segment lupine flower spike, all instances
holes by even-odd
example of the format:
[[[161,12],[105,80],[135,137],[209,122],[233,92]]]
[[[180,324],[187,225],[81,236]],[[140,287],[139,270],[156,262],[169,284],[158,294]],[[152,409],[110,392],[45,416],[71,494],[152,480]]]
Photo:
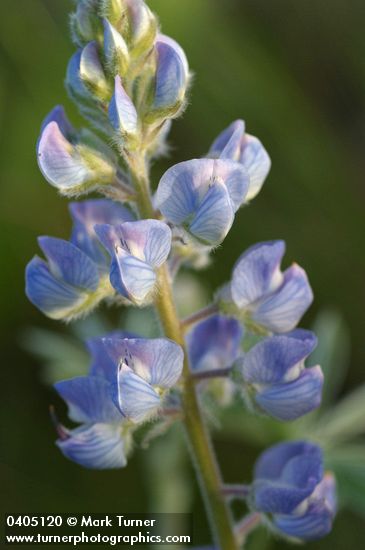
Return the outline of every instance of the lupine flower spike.
[[[26,267],[26,293],[31,302],[50,319],[69,321],[84,316],[103,302],[117,306],[154,307],[158,337],[150,340],[134,333],[116,331],[87,342],[92,361],[88,375],[57,382],[54,390],[68,405],[68,417],[78,427],[66,428],[54,417],[58,435],[56,445],[66,458],[85,468],[98,469],[125,468],[143,429],[144,442],[164,433],[177,418],[184,424],[187,441],[196,467],[214,537],[214,549],[237,550],[249,533],[263,521],[276,533],[292,541],[310,541],[330,532],[336,510],[335,480],[331,473],[324,473],[322,450],[310,441],[283,442],[265,451],[257,461],[252,485],[237,490],[252,512],[233,526],[228,487],[223,485],[208,431],[223,405],[232,404],[244,414],[271,416],[271,422],[295,420],[318,408],[321,401],[323,381],[322,368],[309,360],[318,340],[311,331],[296,328],[314,299],[306,272],[296,264],[281,270],[286,245],[281,239],[254,244],[241,255],[233,268],[231,280],[216,293],[212,303],[181,321],[174,298],[183,301],[173,285],[180,267],[204,268],[227,236],[241,207],[246,206],[262,190],[271,166],[270,157],[259,139],[246,133],[244,120],[236,120],[216,138],[205,158],[194,158],[169,167],[152,193],[150,178],[151,162],[168,149],[167,139],[172,123],[186,108],[191,76],[187,55],[177,42],[160,31],[157,17],[143,0],[79,0],[71,17],[72,36],[76,49],[67,66],[66,89],[83,117],[95,130],[74,128],[61,106],[55,107],[43,122],[37,145],[37,160],[44,179],[66,197],[85,195],[91,192],[102,195],[69,204],[72,226],[70,241],[48,236],[38,238],[44,258],[35,256]]]

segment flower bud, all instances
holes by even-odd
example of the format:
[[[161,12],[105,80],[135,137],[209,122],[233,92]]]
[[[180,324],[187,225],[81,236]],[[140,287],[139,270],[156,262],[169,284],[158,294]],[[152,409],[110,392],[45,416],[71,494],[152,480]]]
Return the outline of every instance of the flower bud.
[[[94,41],[87,44],[84,48],[81,53],[79,69],[80,74],[80,78],[92,95],[103,101],[107,101],[111,95],[111,91],[102,67],[99,56],[97,43]]]
[[[109,71],[114,75],[124,76],[128,70],[129,62],[129,54],[127,44],[122,36],[111,24],[107,19],[103,19],[104,31],[104,52]]]
[[[42,127],[41,135],[37,145],[38,164],[42,173],[49,183],[55,187],[63,194],[67,196],[72,196],[112,183],[115,178],[117,169],[111,152],[104,143],[100,151],[100,139],[90,132],[77,133],[60,111],[56,108],[47,118]]]
[[[100,31],[100,19],[97,12],[98,3],[97,0],[79,0],[76,11],[71,14],[70,23],[71,27],[72,39],[78,46],[82,46],[96,38]]]
[[[109,118],[111,123],[117,134],[118,141],[123,148],[125,146],[131,149],[136,145],[138,141],[139,128],[138,121],[138,114],[132,101],[124,89],[120,76],[116,76],[115,81],[115,91],[109,106]]]
[[[152,48],[156,38],[158,26],[157,20],[155,16],[143,0],[124,0],[127,10],[129,37],[129,41],[131,56],[135,59],[149,52]]]
[[[156,123],[168,118],[173,118],[179,115],[185,104],[185,98],[189,80],[189,72],[187,59],[183,50],[175,41],[170,38],[163,35],[159,35],[155,44],[156,64],[156,75],[151,84],[152,87],[149,93],[149,105],[145,115],[145,119],[147,123]]]
[[[99,0],[99,12],[103,17],[108,19],[114,27],[115,27],[119,30],[122,24],[123,20],[125,16],[126,2],[125,0]]]

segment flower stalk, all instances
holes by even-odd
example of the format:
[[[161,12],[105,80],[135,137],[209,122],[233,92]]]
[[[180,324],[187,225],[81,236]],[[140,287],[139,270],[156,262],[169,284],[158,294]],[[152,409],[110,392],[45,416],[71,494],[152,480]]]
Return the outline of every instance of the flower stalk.
[[[239,547],[237,543],[229,507],[221,491],[222,479],[209,436],[202,415],[194,380],[190,371],[183,329],[176,310],[169,273],[166,264],[160,268],[158,275],[158,292],[155,304],[165,335],[180,345],[184,351],[183,388],[182,408],[184,425],[189,448],[197,475],[211,528],[220,550],[237,550]],[[141,215],[154,218],[155,214],[149,192],[149,181],[144,157],[138,159],[131,167],[131,174],[137,190],[137,203]]]

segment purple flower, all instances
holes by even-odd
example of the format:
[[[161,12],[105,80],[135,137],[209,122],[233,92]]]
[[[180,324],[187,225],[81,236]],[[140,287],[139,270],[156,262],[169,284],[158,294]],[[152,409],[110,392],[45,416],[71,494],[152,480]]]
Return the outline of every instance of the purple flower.
[[[117,376],[113,385],[113,400],[122,415],[134,423],[139,423],[147,420],[156,413],[161,406],[164,397],[170,388],[174,386],[181,376],[183,365],[183,352],[180,346],[174,342],[166,339],[124,339],[114,337],[104,339],[104,346],[117,368]]]
[[[271,167],[271,161],[267,152],[260,141],[254,136],[245,133],[245,123],[241,120],[237,120],[221,133],[212,145],[208,155],[213,158],[229,159],[238,162],[244,166],[248,173],[250,178],[250,182],[246,200],[252,200],[260,191]]]
[[[295,263],[283,273],[280,269],[280,264],[285,252],[285,243],[281,241],[271,241],[257,244],[248,249],[239,259],[234,268],[230,289],[231,299],[244,316],[246,320],[273,332],[281,333],[290,331],[297,325],[303,315],[310,305],[313,299],[313,294],[304,270]]]
[[[120,468],[125,466],[127,462],[126,456],[131,445],[131,433],[127,422],[113,402],[112,397],[112,385],[117,375],[117,367],[105,351],[102,339],[96,338],[88,342],[89,350],[92,356],[92,364],[88,376],[74,378],[56,383],[55,388],[68,405],[68,414],[71,420],[82,425],[72,430],[59,426],[58,431],[60,436],[56,443],[64,455],[71,460],[87,468],[100,469]],[[119,337],[124,337],[125,333],[120,333]],[[117,337],[114,332],[113,337]]]
[[[166,260],[169,254],[171,246],[171,231],[165,223],[155,220],[143,220],[134,222],[127,222],[117,226],[105,225],[98,225],[94,228],[100,240],[112,256],[110,275],[110,281],[113,287],[125,298],[140,306],[150,302],[156,289],[157,278],[156,271]]]
[[[304,330],[296,330],[290,333],[266,338],[252,348],[239,361],[244,381],[246,385],[246,393],[260,409],[269,415],[280,420],[294,420],[320,406],[323,382],[323,375],[320,366],[305,369],[304,360],[312,353],[318,341],[312,332]]]
[[[161,179],[156,194],[156,205],[169,222],[182,227],[204,244],[217,245],[224,239],[232,225],[235,213],[244,201],[248,187],[248,177],[245,169],[235,162],[226,160],[198,159],[177,164],[168,170]]]
[[[336,511],[335,480],[331,474],[324,475],[322,452],[318,446],[304,441],[277,444],[263,453],[256,463],[252,491],[252,506],[257,510],[269,515],[270,520],[277,531],[286,536],[306,541],[318,539],[326,535],[331,529],[334,516]]]

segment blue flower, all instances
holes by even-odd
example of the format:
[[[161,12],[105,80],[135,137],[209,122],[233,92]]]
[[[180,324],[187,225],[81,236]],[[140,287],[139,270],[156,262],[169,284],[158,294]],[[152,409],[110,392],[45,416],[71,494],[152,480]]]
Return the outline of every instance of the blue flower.
[[[97,264],[86,254],[70,242],[60,239],[49,237],[40,237],[38,241],[47,261],[35,256],[28,264],[26,270],[26,294],[30,301],[47,316],[53,319],[61,319],[70,320],[84,314],[92,309],[104,298],[113,293],[106,276],[100,274]]]
[[[310,305],[313,299],[313,294],[304,270],[295,263],[282,274],[280,264],[285,252],[285,243],[281,241],[271,241],[257,244],[248,249],[239,259],[234,268],[230,289],[231,298],[236,306],[247,321],[265,328],[270,331],[279,333],[291,331],[298,323],[303,315]]]
[[[245,133],[245,123],[241,119],[234,122],[219,135],[212,145],[209,152],[209,156],[213,158],[230,159],[238,162],[244,166],[248,173],[250,178],[250,182],[246,200],[252,200],[260,191],[271,167],[271,161],[269,156],[259,139],[249,134]]]
[[[143,221],[127,222],[117,226],[105,225],[96,225],[95,230],[100,240],[112,256],[110,275],[110,281],[113,287],[125,298],[140,306],[150,302],[156,289],[157,278],[156,271],[166,260],[169,254],[171,246],[171,231],[165,223],[155,220],[141,220]]]
[[[119,223],[133,219],[132,214],[122,206],[105,199],[98,199],[86,201],[70,203],[70,212],[74,222],[72,234],[70,242],[60,239],[48,237],[41,237],[38,242],[48,261],[35,256],[28,265],[26,271],[26,293],[31,302],[50,318],[70,320],[86,313],[94,307],[104,298],[113,296],[114,292],[109,282],[108,271],[110,259],[97,238],[94,229],[95,223]]]
[[[63,194],[69,196],[76,195],[112,183],[116,180],[117,169],[112,152],[95,136],[90,132],[78,133],[68,121],[62,107],[58,106],[48,115],[42,125],[41,134],[37,146],[37,155],[39,167],[46,180]]]
[[[252,491],[252,505],[255,509],[268,515],[275,529],[280,533],[291,538],[308,541],[318,539],[326,535],[331,529],[334,516],[336,511],[335,480],[331,474],[324,475],[322,452],[318,446],[305,441],[282,443],[272,447],[263,453],[256,463]]]
[[[82,425],[71,430],[58,425],[59,438],[56,443],[65,456],[75,462],[87,468],[100,469],[120,468],[125,466],[127,462],[126,456],[131,446],[131,431],[128,423],[113,402],[112,397],[112,385],[117,375],[117,366],[109,357],[105,350],[102,339],[94,339],[89,341],[88,346],[92,356],[92,365],[88,376],[74,378],[56,383],[55,388],[68,405],[68,414],[71,420]],[[121,332],[120,337],[125,336]]]
[[[260,409],[269,415],[280,420],[294,420],[320,406],[323,381],[323,374],[319,366],[306,369],[303,362],[312,353],[318,341],[312,332],[304,330],[296,330],[290,333],[266,338],[252,348],[238,362],[242,369],[243,378],[246,385],[246,393]]]
[[[113,399],[121,414],[133,423],[139,423],[147,420],[157,413],[168,390],[176,384],[181,376],[183,365],[183,352],[180,346],[174,342],[166,339],[125,339],[113,337],[104,339],[105,348],[114,362],[117,366],[117,376],[113,385]]]
[[[168,221],[178,226],[182,226],[192,235],[204,244],[217,245],[225,238],[233,223],[235,213],[244,201],[246,196],[249,180],[246,170],[237,163],[227,160],[197,159],[177,164],[169,169],[163,176],[159,184],[156,195],[156,205]]]
[[[188,349],[191,367],[193,371],[201,371],[219,369],[230,367],[235,361],[239,355],[241,342],[243,335],[243,330],[239,322],[235,319],[219,315],[215,315],[196,325],[188,335],[187,340]]]

